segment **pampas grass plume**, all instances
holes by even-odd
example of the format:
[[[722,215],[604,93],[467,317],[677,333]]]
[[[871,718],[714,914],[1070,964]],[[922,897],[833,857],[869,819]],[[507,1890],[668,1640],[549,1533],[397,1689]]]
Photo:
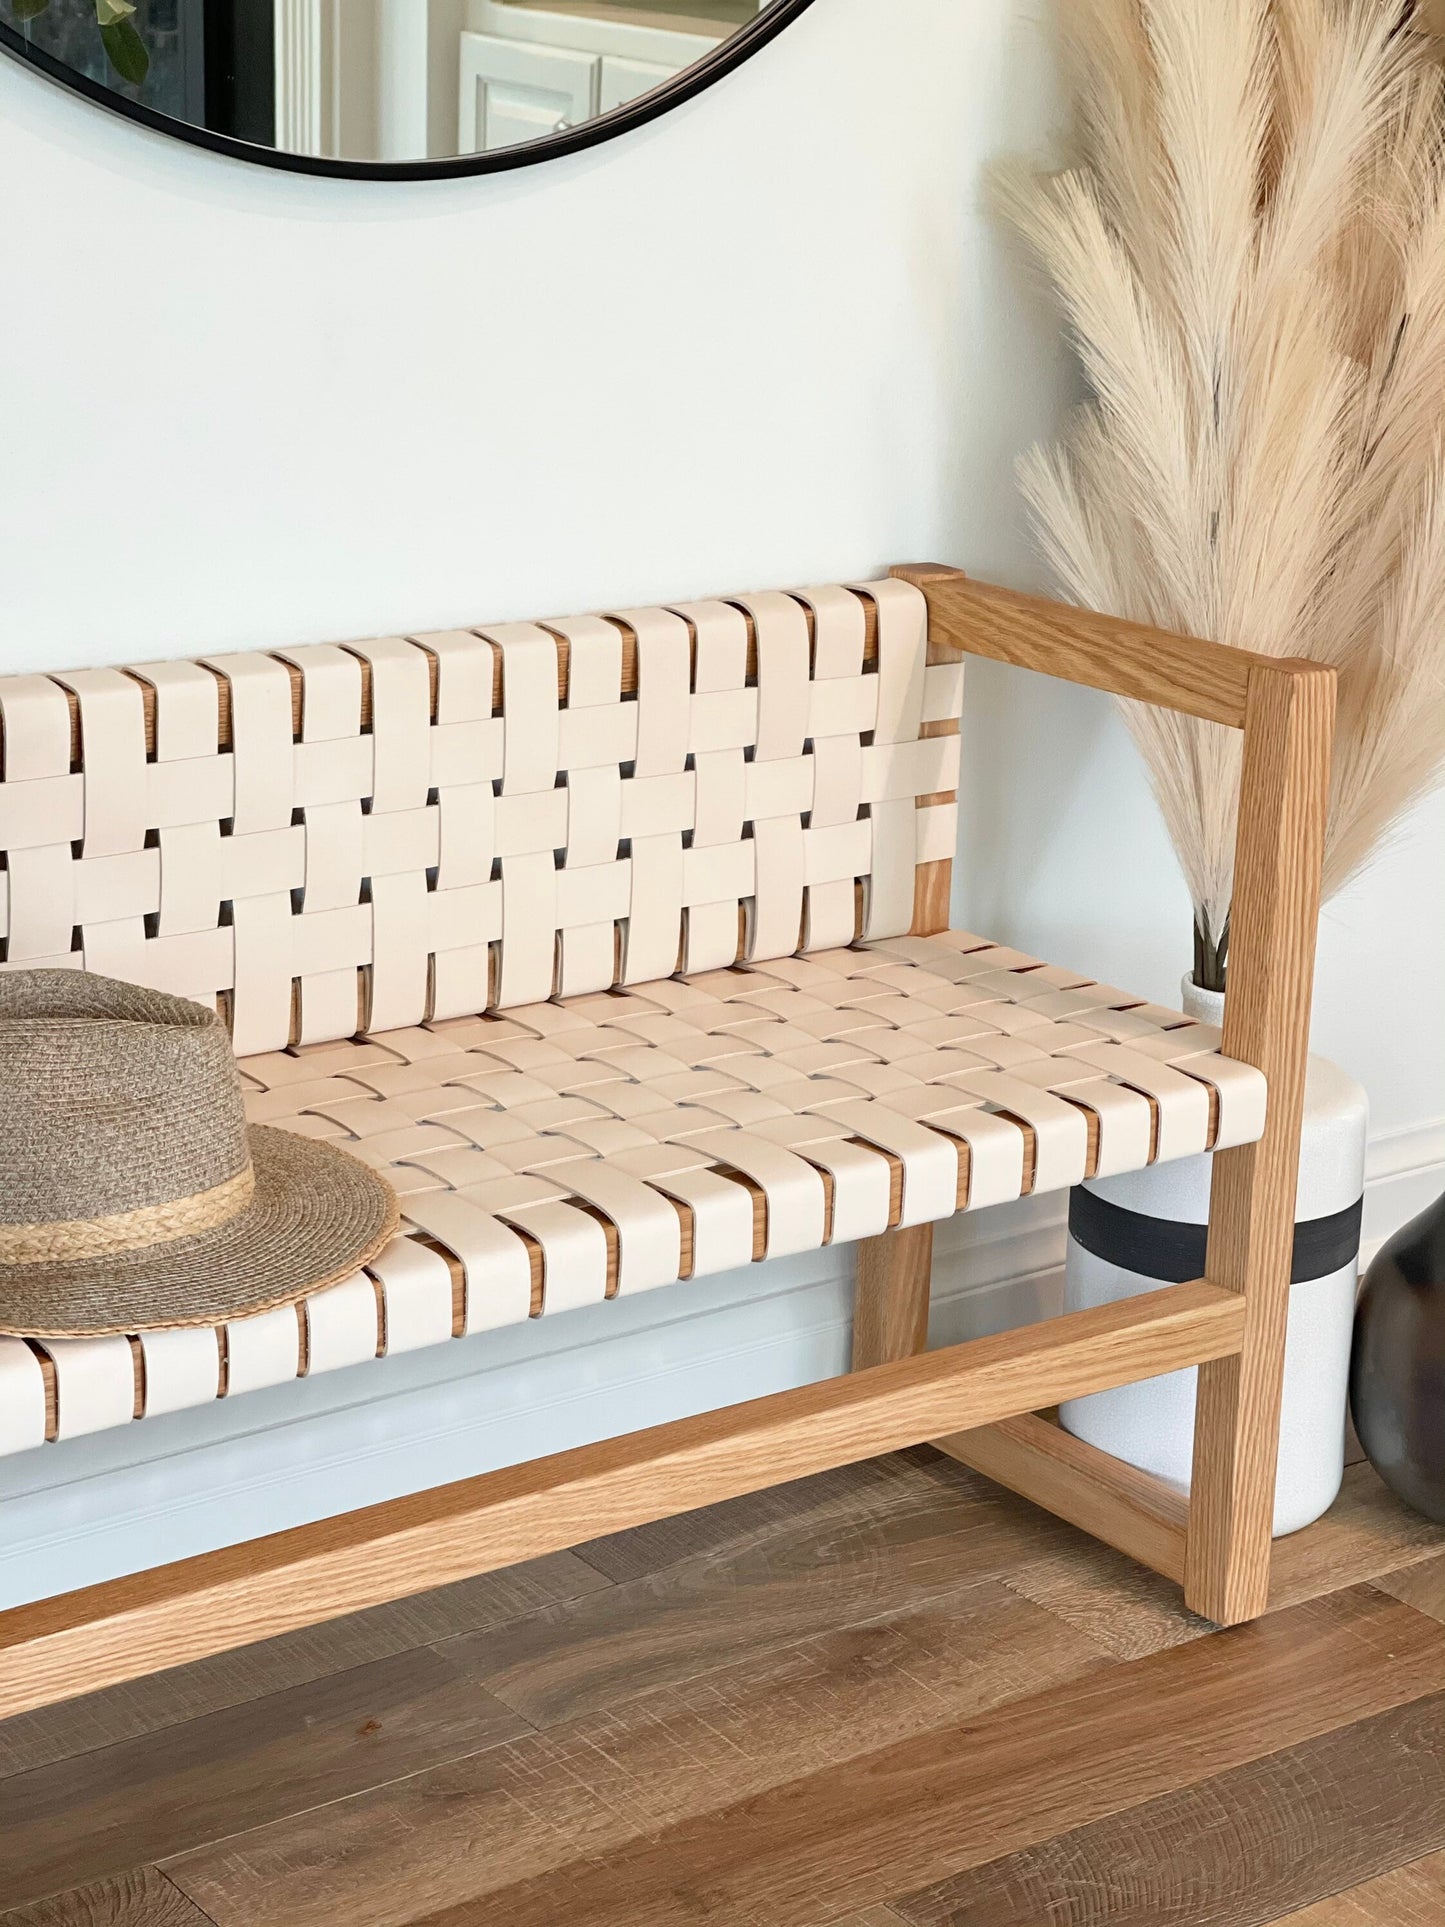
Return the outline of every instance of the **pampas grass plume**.
[[[1045,265],[1063,305],[1091,395],[1057,444],[1026,456],[1021,477],[1047,560],[1063,592],[1086,606],[1266,653],[1308,655],[1340,672],[1340,713],[1326,858],[1327,895],[1358,872],[1393,823],[1439,776],[1445,756],[1445,65],[1443,0],[1063,0],[1078,113],[1077,164],[1053,177],[1006,175],[998,185],[1005,207]],[[1205,978],[1221,982],[1232,887],[1240,747],[1236,733],[1172,714],[1125,705],[1193,895]]]

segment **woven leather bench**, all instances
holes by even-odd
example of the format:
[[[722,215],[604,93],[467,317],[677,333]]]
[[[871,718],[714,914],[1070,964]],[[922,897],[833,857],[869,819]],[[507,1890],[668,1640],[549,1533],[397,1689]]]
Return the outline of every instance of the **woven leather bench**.
[[[445,634],[0,680],[0,925],[5,967],[85,967],[220,1006],[230,1023],[252,1119],[333,1141],[385,1172],[402,1199],[403,1233],[366,1271],[295,1306],[223,1326],[69,1342],[0,1339],[0,1454],[31,1449],[259,1388],[831,1243],[859,1241],[854,1373],[0,1614],[0,1716],[631,1525],[925,1438],[1182,1582],[1190,1604],[1221,1623],[1263,1611],[1312,951],[1333,701],[1332,672],[1162,635],[915,567],[881,582]],[[1230,991],[1224,1035],[1137,997],[947,925],[965,653],[981,654],[1194,713],[1244,731],[1244,783]],[[1219,1150],[1206,1280],[928,1355],[925,1351],[932,1224],[963,1211],[1205,1150]],[[1193,1364],[1202,1366],[1194,1488],[1189,1502],[1034,1415],[1059,1400]]]

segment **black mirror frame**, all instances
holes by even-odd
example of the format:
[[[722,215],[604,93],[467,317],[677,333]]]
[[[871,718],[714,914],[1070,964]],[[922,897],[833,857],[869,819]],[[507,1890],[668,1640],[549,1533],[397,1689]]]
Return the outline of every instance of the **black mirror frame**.
[[[577,127],[524,144],[491,153],[402,162],[367,162],[290,154],[196,126],[127,99],[72,69],[27,41],[17,28],[0,19],[0,49],[69,91],[149,129],[229,157],[288,172],[352,180],[407,181],[460,178],[507,171],[586,150],[650,122],[699,93],[751,57],[812,5],[815,0],[774,0],[772,5],[684,72],[634,101]]]

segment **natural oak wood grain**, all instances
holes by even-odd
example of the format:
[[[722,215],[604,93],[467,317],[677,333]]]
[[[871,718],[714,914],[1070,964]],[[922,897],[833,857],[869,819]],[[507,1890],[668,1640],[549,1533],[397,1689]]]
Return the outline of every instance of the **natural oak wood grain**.
[[[1129,1685],[1137,1673],[1117,1662],[1169,1644],[1237,1645],[1183,1612],[1174,1586],[954,1461],[922,1446],[592,1542],[560,1559],[339,1622],[337,1665],[324,1665],[325,1628],[229,1658],[228,1693],[273,1702],[250,1718],[204,1710],[217,1661],[0,1725],[0,1817],[9,1811],[3,1774],[21,1736],[40,1765],[74,1741],[74,1799],[66,1814],[78,1867],[111,1864],[122,1806],[139,1842],[163,1838],[178,1781],[182,1816],[216,1811],[216,1790],[239,1780],[243,1803],[263,1797],[247,1784],[248,1760],[284,1790],[279,1818],[167,1862],[226,1927],[293,1927],[376,1918],[416,1927],[438,1909],[469,1908],[474,1920],[501,1918],[494,1891],[610,1855],[725,1807],[747,1825],[790,1785],[1010,1704],[1024,1727],[1057,1713],[1073,1747],[1072,1700],[1052,1708],[1057,1691],[1091,1670]],[[1386,1585],[1430,1577],[1442,1531],[1400,1508],[1366,1466],[1354,1466],[1328,1519],[1276,1548],[1274,1605],[1381,1571]],[[389,1707],[380,1732],[364,1735],[311,1700],[295,1721],[283,1713],[295,1666],[354,1673],[344,1693],[358,1708],[367,1697],[369,1623],[390,1660],[395,1641],[440,1639],[439,1657],[544,1729],[473,1751],[473,1732],[440,1708],[422,1660],[411,1696],[394,1664],[379,1667],[372,1699]],[[1244,1839],[1261,1872],[1259,1920],[1267,1919],[1278,1847],[1270,1831],[1303,1802],[1305,1841],[1320,1801],[1351,1801],[1357,1749],[1347,1741],[1334,1752],[1286,1752],[1291,1772],[1247,1782],[1201,1776],[1231,1794],[1218,1828],[1234,1849]],[[1134,1864],[1149,1801],[1127,1801],[1111,1816],[1064,1819],[1075,1907],[1147,1893],[1152,1866]],[[1189,1720],[1155,1798],[1179,1823],[1182,1914],[1142,1915],[1205,1927],[1214,1892],[1231,1920],[1241,1895],[1228,1879],[1209,1878]],[[804,1917],[810,1927],[900,1927],[902,1901],[934,1876],[907,1877],[885,1853],[866,1901],[822,1896]],[[158,1722],[166,1684],[176,1684],[184,1774],[168,1769],[163,1733],[149,1745],[120,1744],[137,1691]],[[57,1775],[25,1775],[26,1836],[60,1823]],[[1355,1804],[1381,1840],[1415,1852],[1411,1834],[1393,1829],[1373,1771]],[[434,1764],[395,1780],[396,1748],[418,1748],[426,1730],[445,1740]],[[1040,1838],[986,1852],[992,1872],[1017,1857],[1053,1864]],[[330,1802],[287,1811],[324,1779]],[[1383,1755],[1367,1738],[1358,1760],[1371,1770]],[[756,1927],[750,1908],[710,1917]],[[528,1581],[500,1598],[483,1591],[512,1578]],[[1340,1912],[1350,1927],[1394,1917]],[[974,1739],[1007,1772],[988,1731]],[[1389,1879],[1379,1908],[1406,1890]],[[1402,1911],[1418,1927],[1436,1915]],[[1337,1927],[1327,1912],[1307,1927]]]
[[[919,1446],[753,1492],[578,1544],[577,1555],[616,1585],[658,1574],[675,1565],[699,1560],[724,1569],[731,1560],[796,1533],[811,1536],[887,1520],[895,1512],[916,1507],[918,1492],[943,1483],[953,1497],[989,1499],[995,1495],[985,1482],[963,1473],[951,1480],[943,1462],[928,1446]]]
[[[946,859],[918,867],[915,879],[914,911],[910,934],[922,936],[934,935],[950,928],[953,859]],[[945,564],[896,566],[889,574],[921,586],[926,580],[952,580],[959,573]],[[949,639],[933,632],[931,626],[926,659],[932,664],[954,659],[958,653]],[[920,734],[924,737],[960,734],[960,722],[958,717],[923,725]],[[923,808],[934,802],[957,800],[955,792],[943,796],[918,799],[918,807]]]
[[[1257,1759],[1218,1776],[1192,1782],[1149,1801],[894,1902],[910,1927],[1108,1927],[1112,1923],[1176,1920],[1226,1927],[1253,1927],[1445,1845],[1445,1695],[1435,1694]],[[1334,1926],[1341,1916],[1327,1911],[1320,1917]]]
[[[1132,1660],[1209,1635],[1215,1628],[1186,1608],[1177,1583],[1100,1541],[1080,1535],[1070,1545],[1023,1564],[1007,1576],[1009,1587],[1053,1613],[1059,1620],[1093,1640],[1101,1651],[1120,1661]]]
[[[1183,1576],[1190,1605],[1227,1625],[1263,1612],[1268,1594],[1270,1508],[1273,1494],[1289,1251],[1335,698],[1334,671],[1176,636],[969,581],[960,573],[926,563],[893,571],[919,587],[929,602],[931,645],[981,655],[1241,729],[1245,734],[1225,1051],[1263,1068],[1270,1081],[1270,1119],[1262,1144],[1222,1155],[1216,1168],[1208,1276],[1247,1297],[1250,1338],[1239,1357],[1203,1368],[1196,1439],[1197,1505],[1187,1536]],[[1071,1519],[1089,1512],[1112,1520],[1110,1539],[1174,1575],[1180,1572],[1178,1539],[1124,1503],[1102,1467],[1065,1474],[1012,1438],[995,1447],[995,1461],[1034,1483],[1034,1497],[1067,1503]]]
[[[972,1719],[1067,1683],[1103,1663],[1085,1639],[1059,1640],[1047,1615],[989,1582],[965,1585],[861,1625],[830,1630],[825,1596],[813,1632],[788,1644],[737,1657],[726,1668],[602,1704],[541,1733],[166,1863],[170,1876],[220,1921],[254,1927],[323,1927],[354,1915],[408,1923],[454,1907],[488,1923],[509,1918],[492,1896],[544,1870],[565,1872],[713,1811],[766,1798],[789,1783],[867,1755],[921,1730]],[[590,1916],[562,1908],[552,1926]]]
[[[0,1717],[277,1634],[574,1544],[601,1525],[617,1529],[965,1427],[1227,1353],[1240,1343],[1242,1304],[1235,1294],[1198,1282],[1085,1312],[655,1428],[363,1510],[0,1615]]]
[[[420,1648],[4,1781],[0,1809],[0,1905],[13,1904],[124,1870],[139,1858],[154,1862],[464,1754],[525,1735],[530,1724],[492,1695],[465,1664],[465,1654]]]
[[[858,1370],[920,1353],[927,1345],[934,1228],[932,1223],[890,1231],[879,1237],[861,1241],[857,1248],[852,1355],[853,1369]]]
[[[1275,1927],[1438,1927],[1445,1914],[1445,1853],[1435,1853],[1409,1866],[1400,1867],[1348,1893],[1340,1893],[1277,1922]]]
[[[850,1915],[840,1920],[836,1918],[829,1923],[818,1922],[815,1927],[906,1927],[897,1913],[890,1908],[880,1906],[868,1909],[864,1912]]]
[[[1440,1535],[1441,1551],[1439,1555],[1393,1570],[1377,1578],[1375,1582],[1383,1590],[1405,1603],[1445,1624],[1445,1527],[1437,1527],[1433,1530]]]
[[[1308,1528],[1279,1541],[1275,1546],[1270,1595],[1271,1609],[1367,1581],[1379,1584],[1382,1573],[1401,1579],[1406,1568],[1432,1565],[1445,1547],[1445,1529],[1412,1510],[1387,1489],[1369,1464],[1360,1462],[1346,1469],[1340,1494],[1328,1513]]]
[[[491,1632],[514,1620],[610,1587],[605,1575],[572,1553],[559,1553],[295,1632],[0,1721],[0,1780],[151,1734],[266,1697],[305,1688],[317,1681],[469,1632]]]
[[[1278,659],[1178,635],[983,583],[927,565],[894,572],[918,583],[928,600],[931,636],[958,652],[987,657],[1156,706],[1173,709],[1236,728],[1244,727],[1250,673],[1257,666],[1275,667]]]
[[[818,1918],[876,1905],[1161,1796],[1178,1785],[1183,1760],[1192,1779],[1206,1779],[1445,1688],[1445,1629],[1365,1588],[1265,1618],[1230,1632],[1098,1672],[798,1779],[778,1789],[624,1847],[491,1892],[491,1906],[508,1927],[553,1927],[561,1919],[585,1920],[588,1927],[674,1927],[684,1919],[748,1922],[748,1927],[802,1927]],[[170,1871],[204,1906],[228,1890],[194,1883],[184,1865]],[[439,1908],[416,1915],[431,1927],[463,1927],[466,1910]]]
[[[1183,1577],[1188,1502],[1161,1481],[1103,1453],[1038,1416],[1031,1414],[932,1441],[940,1451],[1006,1486],[1158,1572],[1177,1580]]]
[[[142,1868],[54,1895],[25,1908],[0,1914],[0,1927],[214,1927],[207,1917],[155,1868]]]
[[[829,1629],[918,1614],[970,1584],[999,1579],[1072,1540],[1074,1534],[979,1480],[944,1481],[918,1468],[911,1478],[811,1506],[796,1486],[791,1519],[764,1518],[687,1557],[625,1579],[611,1589],[442,1645],[501,1699],[542,1730],[654,1691],[667,1691]]]
[[[335,1673],[374,1636],[396,1642],[404,1612],[415,1645],[475,1622],[478,1638],[444,1640],[441,1656],[484,1685],[546,1708],[550,1740],[504,1747],[536,1811],[544,1801],[561,1833],[578,1807],[578,1786],[614,1798],[594,1764],[618,1756],[624,1728],[629,1735],[616,1785],[631,1825],[655,1799],[628,1792],[636,1776],[657,1783],[656,1799],[678,1798],[680,1759],[690,1802],[723,1796],[884,1736],[895,1738],[952,1706],[962,1711],[1095,1662],[1087,1640],[1065,1637],[1032,1606],[1019,1613],[988,1579],[1072,1535],[1062,1526],[923,1449],[774,1489],[674,1522],[682,1545],[661,1524],[600,1544],[596,1554],[633,1578],[613,1615],[586,1612],[577,1571],[605,1590],[608,1581],[570,1555],[385,1608],[307,1635],[304,1659]],[[0,1725],[0,1744],[21,1730],[55,1743],[62,1715],[79,1755],[67,1809],[78,1865],[122,1807],[142,1842],[179,1821],[169,1810],[181,1783],[180,1818],[195,1820],[238,1775],[250,1801],[245,1768],[262,1757],[287,1806],[327,1771],[341,1794],[388,1778],[395,1746],[445,1734],[421,1671],[414,1700],[395,1669],[355,1667],[345,1693],[358,1708],[372,1691],[382,1731],[355,1745],[352,1727],[303,1695],[302,1719],[288,1723],[282,1656],[296,1660],[292,1639],[254,1650],[273,1663],[250,1678],[251,1699],[269,1693],[273,1705],[249,1720],[193,1718],[177,1737],[185,1773],[171,1774],[164,1745],[99,1748],[141,1690],[159,1703],[168,1684],[194,1714],[213,1662]],[[346,1839],[351,1802],[316,1810],[315,1840]],[[334,1630],[345,1642],[331,1669],[316,1659]],[[29,1776],[21,1788],[48,1786],[61,1808],[61,1776]],[[470,1753],[474,1736],[457,1721],[458,1752]],[[739,1778],[744,1733],[751,1764]],[[780,1755],[775,1728],[792,1736]],[[89,1713],[102,1734],[83,1730]]]
[[[1095,1638],[1112,1654],[1127,1659],[1207,1633],[1210,1623],[1188,1610],[1174,1584],[1165,1578],[1182,1542],[1167,1550],[1147,1537],[1148,1512],[1160,1499],[1182,1525],[1184,1502],[1147,1480],[1137,1493],[1145,1521],[1128,1514],[1131,1529],[1142,1533],[1128,1558],[1113,1549],[1126,1534],[1111,1536],[1109,1516],[1077,1519],[1088,1534],[1021,1566],[1009,1583]],[[1269,1606],[1275,1610],[1368,1580],[1445,1621],[1445,1528],[1420,1517],[1392,1495],[1367,1463],[1358,1460],[1346,1469],[1340,1495],[1322,1520],[1273,1544]],[[1075,1500],[1081,1513],[1121,1479],[1130,1494],[1132,1469],[1109,1460],[1093,1480],[1063,1494],[1047,1492],[1052,1447],[1071,1461],[1078,1445],[1088,1461],[1089,1448],[1034,1417],[935,1442],[939,1449],[1022,1492],[1030,1480],[1040,1485],[1036,1500],[1061,1517]],[[1018,1433],[1039,1442],[1043,1464],[1010,1451],[997,1463],[993,1442]]]
[[[1390,1493],[1367,1464],[1356,1464],[1347,1470],[1341,1494],[1323,1520],[1274,1544],[1269,1605],[1275,1611],[1360,1583],[1371,1582],[1393,1590],[1411,1579],[1406,1562],[1424,1561],[1417,1569],[1426,1573],[1445,1541],[1445,1531],[1410,1511]],[[1188,1610],[1174,1585],[1092,1538],[1077,1537],[1010,1572],[1007,1583],[1099,1642],[1102,1649],[1119,1658],[1131,1658],[1208,1634],[1211,1625]]]
[[[917,865],[915,873],[914,911],[910,934],[925,936],[937,934],[949,928],[952,887],[952,859]],[[921,734],[929,733],[926,725]]]
[[[1264,1071],[1270,1092],[1266,1129],[1260,1142],[1215,1154],[1206,1271],[1212,1281],[1240,1294],[1246,1306],[1246,1340],[1238,1356],[1200,1368],[1185,1581],[1186,1602],[1217,1623],[1232,1624],[1263,1611],[1268,1599],[1270,1551],[1298,1160],[1336,693],[1334,672],[1294,662],[1250,667],[1223,1049]]]

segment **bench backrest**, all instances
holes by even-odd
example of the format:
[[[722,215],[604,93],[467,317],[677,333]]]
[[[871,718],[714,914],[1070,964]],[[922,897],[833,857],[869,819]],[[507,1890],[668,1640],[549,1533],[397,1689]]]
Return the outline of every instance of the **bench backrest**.
[[[916,873],[953,857],[962,668],[958,660],[927,664],[927,607],[917,587],[891,581],[476,630],[0,680],[0,930],[4,965],[83,967],[222,1006],[241,1054],[403,1026],[907,932],[913,925]]]

